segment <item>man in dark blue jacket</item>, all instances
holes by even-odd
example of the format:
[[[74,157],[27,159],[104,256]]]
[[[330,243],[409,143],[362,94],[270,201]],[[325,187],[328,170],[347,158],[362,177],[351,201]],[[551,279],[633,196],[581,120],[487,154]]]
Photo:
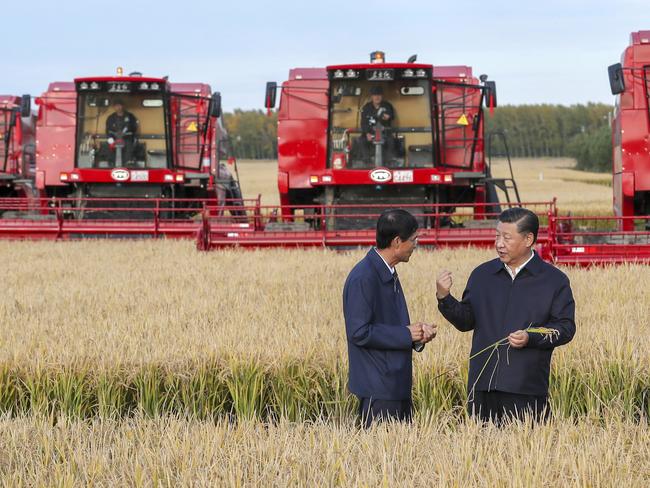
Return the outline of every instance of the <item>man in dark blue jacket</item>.
[[[370,250],[348,275],[343,292],[343,303],[349,358],[349,390],[360,399],[360,415],[364,426],[369,427],[374,420],[389,419],[407,421],[411,419],[412,350],[422,351],[425,343],[436,337],[436,326],[422,323],[411,324],[404,294],[394,266],[401,262],[408,262],[417,242],[417,221],[411,214],[403,210],[396,209],[384,212],[377,221],[376,247]]]
[[[470,413],[484,420],[492,420],[500,424],[506,418],[522,418],[528,413],[538,420],[546,418],[550,413],[547,405],[551,356],[555,348],[571,341],[575,333],[575,305],[568,277],[555,267],[545,262],[532,250],[537,238],[539,220],[532,211],[522,208],[510,208],[501,213],[496,229],[496,249],[498,257],[479,266],[471,273],[461,301],[456,300],[450,293],[452,278],[450,271],[444,271],[438,275],[436,292],[440,312],[460,331],[473,331],[470,365],[468,383],[468,406]],[[526,331],[531,327],[545,327],[553,330],[549,335]],[[493,351],[489,346],[504,337],[503,345]]]

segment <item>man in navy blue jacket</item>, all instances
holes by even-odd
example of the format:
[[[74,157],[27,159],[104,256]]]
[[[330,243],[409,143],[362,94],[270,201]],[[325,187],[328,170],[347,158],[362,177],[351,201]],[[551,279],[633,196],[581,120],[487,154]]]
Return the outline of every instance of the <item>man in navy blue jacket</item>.
[[[468,406],[470,413],[484,420],[493,420],[499,424],[506,418],[523,418],[527,412],[539,420],[550,415],[547,403],[551,357],[554,349],[571,341],[575,333],[575,305],[569,281],[564,273],[541,259],[532,249],[536,241],[539,225],[538,217],[530,210],[515,207],[502,211],[497,225],[495,246],[499,257],[479,266],[471,273],[461,300],[456,300],[450,293],[452,278],[450,271],[442,271],[437,278],[438,307],[443,316],[460,331],[473,331],[471,355],[468,383]],[[553,333],[545,335],[526,331],[531,326],[553,328]],[[490,349],[480,354],[476,354],[497,341],[507,337],[505,343],[494,352]]]
[[[436,329],[434,325],[421,323],[411,324],[405,298],[395,268],[398,263],[408,261],[416,246],[418,225],[416,219],[404,210],[395,209],[386,211],[378,218],[376,240],[377,244],[352,270],[346,280],[343,292],[343,303],[349,358],[349,390],[360,399],[360,415],[364,426],[369,427],[374,420],[391,419],[406,421],[411,419],[412,350],[421,351],[426,343],[435,337]]]

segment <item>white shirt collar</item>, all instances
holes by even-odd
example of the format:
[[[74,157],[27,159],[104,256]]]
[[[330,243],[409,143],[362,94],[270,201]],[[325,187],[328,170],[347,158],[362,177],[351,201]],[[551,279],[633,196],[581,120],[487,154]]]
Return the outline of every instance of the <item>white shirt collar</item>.
[[[516,268],[515,267],[514,273],[511,269],[511,268],[504,263],[504,266],[507,271],[511,277],[513,281],[521,270],[533,259],[534,255],[534,252],[531,248],[531,255],[526,262],[525,262],[520,266]]]
[[[393,273],[394,275],[395,269],[395,268],[390,266],[383,257],[376,247],[372,249],[374,249],[388,268],[392,276]]]

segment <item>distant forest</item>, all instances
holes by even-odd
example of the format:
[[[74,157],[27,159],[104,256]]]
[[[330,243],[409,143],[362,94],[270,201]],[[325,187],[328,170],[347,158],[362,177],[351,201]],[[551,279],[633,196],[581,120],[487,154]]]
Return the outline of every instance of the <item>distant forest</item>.
[[[588,103],[569,106],[555,105],[533,105],[503,106],[496,109],[490,118],[486,110],[486,131],[503,131],[506,135],[511,156],[532,158],[543,157],[575,157],[579,169],[598,171],[609,171],[611,167],[611,137],[609,125],[609,117],[612,107],[605,104]],[[224,116],[235,157],[244,159],[275,159],[277,152],[277,140],[276,136],[277,114],[273,112],[270,117],[260,110],[237,110]],[[503,148],[494,147],[494,153],[503,153]]]

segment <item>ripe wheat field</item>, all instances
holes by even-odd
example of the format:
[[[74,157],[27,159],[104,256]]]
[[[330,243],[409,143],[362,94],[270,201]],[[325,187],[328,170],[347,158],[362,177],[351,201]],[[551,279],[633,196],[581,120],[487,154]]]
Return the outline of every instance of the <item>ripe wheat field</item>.
[[[455,331],[436,311],[434,276],[443,266],[455,273],[454,293],[459,295],[472,267],[493,256],[490,251],[467,249],[417,252],[399,271],[413,320],[437,321],[440,335],[415,359],[414,394],[417,415],[413,425],[386,425],[360,432],[354,425],[355,400],[346,392],[346,347],[341,309],[341,290],[346,274],[365,251],[285,250],[196,252],[193,242],[152,241],[61,243],[0,242],[5,268],[0,310],[0,475],[3,486],[193,486],[518,486],[597,485],[647,486],[650,480],[650,344],[648,340],[650,274],[647,267],[629,265],[588,270],[568,269],[577,303],[577,333],[574,341],[554,353],[551,398],[555,419],[543,426],[514,425],[502,430],[475,424],[464,416],[466,364],[471,336]],[[529,182],[531,189],[553,178],[590,179],[589,173],[574,175],[564,162],[548,161],[543,179]],[[262,190],[261,171],[275,172],[274,164],[244,163],[240,167],[243,181],[256,179]],[[604,185],[573,181],[570,185],[583,185],[608,195],[611,190]]]

